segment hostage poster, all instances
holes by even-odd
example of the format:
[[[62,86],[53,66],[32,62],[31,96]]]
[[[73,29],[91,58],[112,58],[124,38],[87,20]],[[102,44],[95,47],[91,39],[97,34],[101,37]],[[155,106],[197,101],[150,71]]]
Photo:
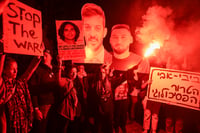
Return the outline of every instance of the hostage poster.
[[[58,53],[60,57],[64,60],[80,60],[85,58],[85,49],[83,37],[82,30],[82,22],[79,20],[56,20],[57,37],[57,41]]]

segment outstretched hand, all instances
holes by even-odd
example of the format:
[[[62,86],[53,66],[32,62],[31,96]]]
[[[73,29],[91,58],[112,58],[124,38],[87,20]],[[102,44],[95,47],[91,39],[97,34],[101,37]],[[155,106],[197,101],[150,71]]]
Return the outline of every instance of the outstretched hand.
[[[56,58],[59,66],[61,67],[62,65],[62,59],[63,61],[62,57],[59,56],[61,55],[57,55],[57,58]]]
[[[35,109],[35,118],[38,120],[42,120],[43,119],[43,115],[41,111],[39,109]]]
[[[144,80],[141,86],[141,87],[143,90],[146,86],[151,84],[152,82],[152,80],[148,80],[145,82]]]

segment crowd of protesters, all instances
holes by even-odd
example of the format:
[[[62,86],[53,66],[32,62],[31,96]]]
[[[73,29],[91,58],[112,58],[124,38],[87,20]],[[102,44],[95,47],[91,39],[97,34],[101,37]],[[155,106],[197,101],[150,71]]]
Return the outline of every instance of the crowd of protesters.
[[[127,133],[126,125],[130,122],[136,121],[141,124],[144,133],[151,132],[181,133],[190,131],[193,132],[198,132],[199,120],[192,120],[193,129],[184,128],[185,124],[185,113],[190,112],[181,107],[175,107],[170,105],[154,102],[146,101],[145,96],[147,85],[151,83],[148,79],[149,70],[151,65],[147,60],[129,50],[130,46],[134,40],[130,28],[127,24],[117,24],[113,26],[111,30],[110,43],[113,50],[112,54],[105,50],[103,46],[103,39],[107,33],[107,29],[105,23],[105,15],[102,9],[97,5],[92,3],[88,3],[83,6],[81,13],[83,22],[83,30],[87,49],[91,50],[97,59],[90,58],[91,55],[86,55],[85,63],[79,64],[67,63],[63,63],[62,57],[57,56],[57,63],[52,64],[53,52],[45,48],[43,57],[35,57],[32,61],[27,69],[21,77],[17,77],[18,69],[18,65],[16,61],[7,54],[1,54],[0,67],[0,128],[2,133],[46,133],[102,133]],[[172,59],[169,60],[165,66],[172,69],[184,69],[181,65],[176,63],[172,63]],[[85,66],[86,63],[93,63],[97,61],[102,63],[92,68],[92,64],[87,65],[87,69],[94,69],[86,73]],[[3,1],[0,5],[5,6],[7,1]],[[199,112],[195,112],[195,115],[199,116]],[[141,104],[142,108],[138,109]]]

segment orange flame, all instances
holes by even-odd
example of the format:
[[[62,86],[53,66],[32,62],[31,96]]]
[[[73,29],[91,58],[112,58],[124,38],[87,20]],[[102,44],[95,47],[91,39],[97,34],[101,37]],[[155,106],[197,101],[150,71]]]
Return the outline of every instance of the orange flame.
[[[150,46],[146,51],[144,55],[144,57],[148,57],[153,54],[155,49],[160,49],[161,45],[158,41],[152,41],[154,42],[150,43]]]

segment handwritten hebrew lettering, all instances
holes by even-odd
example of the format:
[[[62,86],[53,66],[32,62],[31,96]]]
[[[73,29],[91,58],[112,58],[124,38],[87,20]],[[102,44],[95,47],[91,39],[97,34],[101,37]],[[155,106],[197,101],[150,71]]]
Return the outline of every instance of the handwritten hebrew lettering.
[[[183,95],[182,101],[185,102],[187,102],[189,100],[189,96],[187,95]]]
[[[188,75],[182,75],[183,79],[182,77],[182,80],[189,81]]]
[[[192,104],[194,100],[195,105],[197,102],[197,98],[195,97],[190,97],[191,101]]]
[[[183,107],[198,110],[200,110],[199,104],[200,100],[200,86],[199,81],[200,75],[199,73],[189,72],[177,70],[173,70],[161,68],[152,67],[151,70],[150,77],[152,81],[151,85],[149,85],[147,93],[148,100],[156,101],[157,102],[170,103],[170,104]]]
[[[168,95],[168,93],[169,89],[167,88],[163,88],[162,90],[161,97],[167,97]]]

